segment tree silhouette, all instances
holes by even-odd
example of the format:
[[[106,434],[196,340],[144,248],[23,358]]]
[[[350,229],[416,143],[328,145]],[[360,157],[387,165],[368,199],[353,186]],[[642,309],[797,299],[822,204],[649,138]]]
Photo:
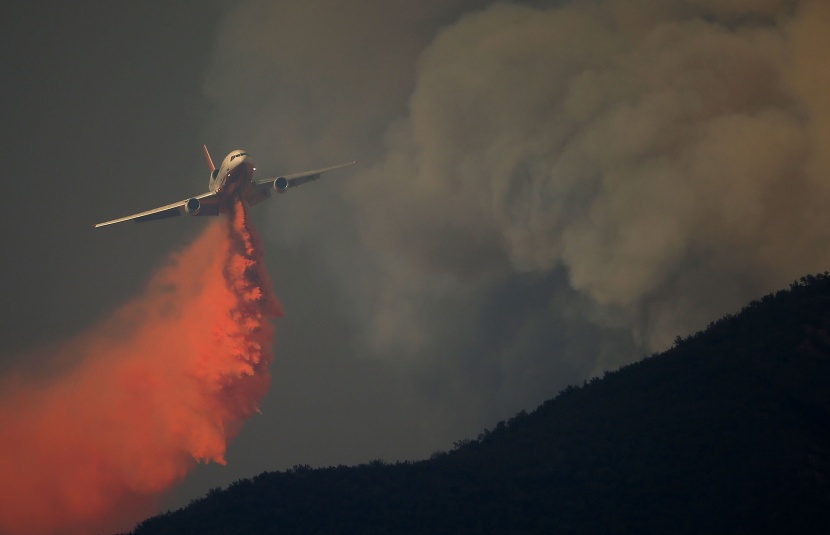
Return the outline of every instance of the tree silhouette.
[[[458,440],[451,451],[434,454],[429,460],[391,464],[375,461],[360,466],[319,468],[299,466],[285,472],[265,473],[212,492],[183,509],[143,521],[132,534],[393,533],[824,533],[830,525],[830,305],[830,278],[827,273],[802,278],[786,289],[749,303],[739,314],[725,316],[698,333],[677,340],[670,350],[624,367],[580,387],[570,386],[529,414],[523,412],[472,439]]]

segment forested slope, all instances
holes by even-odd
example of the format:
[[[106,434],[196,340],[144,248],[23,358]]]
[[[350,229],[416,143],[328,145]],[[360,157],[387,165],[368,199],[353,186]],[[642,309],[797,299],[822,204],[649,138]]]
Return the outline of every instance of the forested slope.
[[[830,277],[824,275],[803,278],[788,289],[749,304],[741,313],[712,323],[705,331],[677,341],[672,349],[563,392],[528,415],[523,413],[472,440],[459,442],[453,450],[420,462],[311,469],[304,466],[280,473],[265,473],[193,502],[189,507],[144,521],[133,534],[396,533],[821,533],[830,530]]]

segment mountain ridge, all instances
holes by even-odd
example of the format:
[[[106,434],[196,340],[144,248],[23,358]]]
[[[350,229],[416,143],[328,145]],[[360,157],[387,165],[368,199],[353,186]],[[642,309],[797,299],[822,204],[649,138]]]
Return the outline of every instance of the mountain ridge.
[[[830,524],[830,298],[830,276],[826,273],[803,277],[785,289],[750,303],[740,312],[723,317],[698,333],[677,340],[672,348],[565,390],[530,413],[523,412],[472,439],[457,442],[453,451],[436,453],[428,460],[391,464],[378,461],[353,467],[310,468],[301,466],[237,481],[224,490],[216,489],[183,509],[145,520],[132,532],[136,535],[179,533],[626,533],[737,533],[824,532]]]

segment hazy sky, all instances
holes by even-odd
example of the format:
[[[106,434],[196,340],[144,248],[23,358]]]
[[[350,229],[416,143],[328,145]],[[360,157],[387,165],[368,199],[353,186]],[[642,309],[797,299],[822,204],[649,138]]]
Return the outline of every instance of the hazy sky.
[[[168,500],[174,506],[240,478],[299,464],[321,465],[421,458],[556,395],[561,388],[667,347],[676,335],[685,335],[804,274],[828,269],[830,128],[830,4],[821,0],[615,0],[497,3],[478,1],[248,1],[233,2],[14,2],[1,8],[3,182],[0,358],[5,369],[50,370],[57,367],[39,347],[71,337],[105,317],[137,293],[171,253],[193,241],[207,222],[196,217],[92,229],[93,224],[204,192],[209,178],[200,143],[207,143],[216,161],[236,147],[250,151],[261,178],[357,159],[360,165],[256,206],[254,220],[265,241],[265,258],[286,316],[278,321],[273,385],[261,408],[231,445],[225,466],[200,466]]]

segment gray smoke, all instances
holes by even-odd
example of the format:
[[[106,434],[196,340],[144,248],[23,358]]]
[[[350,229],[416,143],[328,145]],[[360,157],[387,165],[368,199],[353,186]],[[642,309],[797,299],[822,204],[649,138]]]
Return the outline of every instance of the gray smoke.
[[[352,351],[385,362],[416,382],[448,423],[491,420],[554,395],[557,389],[668,346],[675,336],[689,334],[725,313],[808,272],[824,271],[830,264],[830,213],[826,208],[830,184],[830,3],[820,0],[666,0],[499,3],[465,1],[271,2],[253,0],[237,5],[228,17],[206,87],[216,111],[213,133],[258,155],[259,168],[290,171],[357,158],[362,163],[348,177],[273,209],[267,238],[277,245],[315,243],[316,257],[336,281],[337,295],[308,297],[340,310],[354,328]]]

